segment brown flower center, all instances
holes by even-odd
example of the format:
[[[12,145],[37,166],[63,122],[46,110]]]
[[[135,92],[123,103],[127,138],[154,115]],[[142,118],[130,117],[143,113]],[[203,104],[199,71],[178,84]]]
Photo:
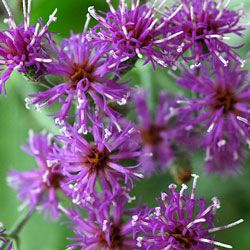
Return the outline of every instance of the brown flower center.
[[[163,139],[162,138],[160,134],[161,132],[164,128],[157,126],[153,124],[147,129],[142,129],[141,132],[142,137],[144,144],[151,145],[157,145],[162,142]]]
[[[48,171],[48,175],[47,179],[48,177],[46,184],[48,187],[49,188],[51,187],[56,189],[60,188],[61,184],[61,183],[64,179],[65,178],[62,174],[54,172],[53,173],[49,167]],[[59,166],[57,166],[53,169],[55,172],[56,168],[59,169]]]
[[[87,163],[92,166],[91,167],[92,171],[97,171],[102,170],[107,166],[107,162],[109,158],[108,154],[105,149],[103,152],[99,152],[97,148],[95,147],[94,146],[91,152],[87,158]]]
[[[95,72],[95,67],[92,65],[88,65],[88,62],[86,62],[80,65],[78,64],[74,64],[74,65],[73,73],[70,78],[72,82],[72,88],[76,88],[77,84],[82,80],[84,80],[83,83],[83,85],[86,85],[86,80],[87,78],[89,82],[93,82],[95,79],[94,70]]]
[[[195,242],[192,235],[191,235],[189,231],[187,231],[185,235],[182,234],[184,229],[184,227],[182,226],[180,226],[176,228],[174,232],[169,233],[169,236],[171,236],[175,238],[175,240],[179,242],[181,247],[184,249],[190,249],[195,243]]]
[[[123,243],[123,239],[121,235],[120,227],[118,226],[113,226],[111,227],[110,242],[111,242],[109,250],[115,250],[122,249]],[[107,247],[107,243],[105,234],[102,232],[99,236],[101,239],[101,244],[103,247]]]
[[[213,107],[215,109],[219,109],[223,108],[223,113],[226,114],[230,112],[237,112],[236,108],[235,107],[236,102],[237,104],[237,100],[235,96],[233,91],[229,88],[225,89],[218,88],[217,91],[215,98],[214,97],[215,101]]]

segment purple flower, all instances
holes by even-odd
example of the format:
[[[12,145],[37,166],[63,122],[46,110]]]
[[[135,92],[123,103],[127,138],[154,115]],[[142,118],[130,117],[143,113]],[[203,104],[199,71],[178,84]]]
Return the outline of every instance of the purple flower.
[[[101,199],[96,198],[92,205],[85,208],[87,212],[88,216],[85,220],[78,212],[72,210],[67,212],[73,224],[71,228],[74,232],[76,236],[75,238],[68,238],[75,242],[70,245],[68,249],[97,250],[95,249],[109,250],[111,249],[134,250],[136,241],[132,237],[132,229],[131,220],[125,221],[126,216],[131,215],[132,211],[126,210],[125,208],[127,201],[127,193],[117,189],[116,196],[110,196],[110,193],[105,193]]]
[[[65,118],[70,117],[69,112],[75,101],[76,101],[77,107],[78,127],[83,131],[88,128],[88,121],[94,119],[93,117],[95,113],[104,112],[115,124],[117,121],[118,113],[108,105],[108,101],[114,101],[121,105],[125,104],[128,98],[130,90],[129,88],[106,77],[110,74],[116,74],[114,68],[110,63],[112,62],[106,54],[105,48],[97,48],[89,38],[85,31],[83,34],[76,35],[72,34],[70,38],[63,40],[60,50],[58,53],[58,58],[48,65],[48,73],[53,75],[65,77],[62,83],[55,85],[42,92],[31,95],[32,98],[31,103],[37,105],[38,109],[46,106],[50,106],[57,102],[61,102],[61,108],[57,117],[60,124]]]
[[[2,247],[4,247],[4,245],[6,250],[14,250],[13,249],[13,243],[11,242],[7,247],[7,249],[6,249],[6,245],[8,244],[6,232],[6,230],[1,222],[0,221],[0,249],[2,250],[1,246]]]
[[[18,172],[14,170],[10,171],[8,178],[8,182],[11,187],[18,191],[18,197],[23,203],[22,207],[27,206],[31,209],[37,208],[37,210],[44,212],[46,216],[50,215],[51,219],[56,219],[60,214],[58,207],[58,200],[57,191],[61,190],[62,184],[65,180],[65,177],[62,172],[60,165],[54,164],[54,161],[50,160],[49,156],[52,152],[55,145],[56,144],[52,144],[52,136],[43,132],[39,134],[35,135],[31,131],[29,138],[28,144],[23,147],[23,150],[34,157],[38,165],[39,169],[34,169],[23,172]]]
[[[133,127],[128,125],[121,132],[113,125],[108,128],[104,128],[99,122],[94,122],[92,129],[91,134],[84,136],[77,131],[77,129],[69,126],[63,128],[65,135],[63,136],[57,136],[60,140],[65,142],[65,145],[54,152],[52,159],[58,164],[62,166],[64,171],[68,177],[68,181],[67,185],[70,189],[70,195],[73,199],[73,203],[80,204],[91,197],[97,189],[97,181],[101,184],[103,190],[113,191],[124,182],[128,188],[132,186],[132,179],[137,179],[144,176],[137,171],[136,159],[140,153],[138,150],[138,143],[132,139],[134,138],[136,132]],[[130,161],[126,163],[125,159]]]
[[[141,137],[141,141],[143,148],[140,157],[140,163],[143,168],[146,175],[150,175],[156,171],[157,164],[158,166],[159,164],[162,170],[166,170],[169,166],[173,158],[173,151],[171,145],[171,140],[173,139],[174,133],[173,129],[170,128],[170,122],[171,118],[175,115],[173,107],[171,107],[171,102],[173,103],[170,96],[168,96],[165,92],[161,92],[158,106],[156,114],[154,120],[148,106],[147,101],[147,94],[141,90],[135,97],[135,103],[137,111],[137,115],[139,119],[139,123],[138,128],[140,131]]]
[[[89,12],[99,23],[91,30],[91,34],[97,45],[104,44],[109,46],[111,55],[118,61],[125,64],[135,63],[138,58],[143,58],[145,55],[145,63],[151,62],[154,66],[156,64],[164,66],[171,62],[167,57],[167,53],[160,50],[160,46],[170,40],[164,38],[161,32],[161,25],[156,15],[157,11],[161,8],[162,4],[156,8],[156,2],[152,5],[140,5],[139,1],[132,0],[131,7],[130,9],[124,0],[120,0],[117,10],[115,10],[110,0],[106,0],[110,8],[110,12],[106,13],[100,12],[101,15],[97,14],[93,6],[89,7]]]
[[[0,64],[1,68],[0,71],[4,71],[3,65],[7,68],[0,77],[0,94],[3,88],[6,95],[6,82],[9,78],[13,70],[17,69],[20,73],[24,73],[28,77],[36,80],[45,72],[46,68],[45,64],[51,61],[50,57],[46,52],[46,47],[48,48],[53,43],[54,43],[48,31],[48,28],[51,23],[56,20],[55,14],[57,10],[54,11],[52,15],[51,14],[48,21],[44,26],[42,20],[35,25],[30,25],[30,20],[31,0],[29,0],[27,8],[25,0],[23,0],[23,5],[24,23],[16,25],[12,14],[5,0],[2,1],[8,13],[9,17],[6,21],[9,25],[10,29],[0,32]]]
[[[245,152],[245,147],[246,146],[241,143],[239,144],[235,143],[233,138],[227,141],[231,142],[226,144],[220,147],[207,147],[206,151],[205,164],[205,168],[208,173],[214,173],[225,174],[223,173],[235,174],[240,173],[242,164],[244,161],[246,157]]]
[[[176,38],[171,40],[172,44],[167,44],[166,49],[176,50],[172,53],[176,56],[176,59],[181,56],[185,61],[192,60],[197,67],[202,60],[206,59],[211,55],[217,57],[226,67],[230,59],[240,62],[242,65],[245,63],[233,49],[241,47],[242,46],[233,47],[225,42],[230,39],[228,35],[234,34],[238,36],[242,36],[242,32],[245,28],[244,25],[239,24],[240,19],[243,14],[243,10],[237,11],[228,10],[227,6],[229,2],[225,3],[221,1],[207,0],[180,0],[181,4],[179,6],[175,4],[172,11],[166,14],[164,20],[166,24],[164,28],[166,34],[170,34]]]
[[[183,104],[179,111],[182,115],[183,127],[190,128],[201,125],[203,134],[202,145],[207,148],[207,153],[206,160],[217,159],[220,161],[216,164],[216,169],[221,162],[225,165],[221,167],[222,173],[232,158],[232,162],[228,165],[228,171],[232,173],[232,164],[239,162],[239,158],[241,154],[242,144],[249,144],[249,120],[250,116],[249,112],[250,94],[250,85],[248,81],[248,72],[240,69],[239,65],[224,67],[219,63],[215,62],[211,68],[205,65],[201,65],[199,72],[186,68],[181,77],[176,81],[179,85],[189,90],[198,97],[194,98],[188,98],[178,101],[179,104]],[[226,152],[232,153],[226,157]]]
[[[214,223],[216,211],[220,207],[220,203],[216,197],[212,198],[212,205],[207,206],[204,198],[195,198],[196,185],[198,176],[193,174],[194,178],[193,187],[190,195],[186,190],[188,187],[183,183],[181,191],[176,191],[176,185],[172,184],[169,187],[169,193],[162,193],[160,198],[158,200],[159,206],[152,210],[148,213],[142,212],[132,217],[132,225],[134,225],[135,234],[137,238],[137,247],[134,249],[170,250],[174,249],[179,250],[190,249],[192,250],[209,249],[213,250],[217,246],[228,248],[232,248],[231,246],[226,244],[215,241],[215,237],[210,234],[237,225],[243,221],[242,219],[225,226],[215,227]]]
[[[152,114],[147,100],[147,96],[146,92],[140,90],[135,96],[134,99],[137,111],[137,116],[140,123],[136,126],[140,132],[140,141],[142,148],[140,158],[140,162],[146,176],[149,176],[157,171],[158,164],[162,172],[168,170],[169,166],[175,163],[178,165],[182,162],[177,158],[185,158],[185,165],[187,165],[188,160],[187,147],[190,151],[197,143],[195,134],[191,131],[187,131],[179,124],[177,119],[178,113],[176,109],[176,103],[175,98],[163,91],[160,92],[158,106],[155,114]]]

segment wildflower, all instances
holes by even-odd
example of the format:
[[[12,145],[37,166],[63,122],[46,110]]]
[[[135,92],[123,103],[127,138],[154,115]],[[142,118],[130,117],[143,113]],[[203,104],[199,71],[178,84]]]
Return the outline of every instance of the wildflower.
[[[205,158],[205,168],[208,173],[231,174],[235,174],[240,173],[242,165],[245,159],[245,145],[241,143],[236,143],[232,137],[225,145],[221,146],[209,147],[209,145],[206,149]]]
[[[175,99],[164,91],[160,92],[159,101],[155,116],[150,110],[149,105],[147,102],[147,93],[140,91],[135,96],[135,102],[139,123],[137,127],[140,132],[141,142],[142,148],[140,158],[140,162],[143,169],[144,169],[145,175],[149,176],[153,173],[157,171],[157,166],[160,166],[161,171],[166,171],[174,161],[178,166],[180,164],[179,158],[187,160],[185,164],[188,164],[187,148],[194,148],[196,137],[192,131],[187,131],[180,126],[177,119],[178,113],[176,108]]]
[[[41,75],[45,74],[46,68],[46,64],[51,61],[50,57],[46,51],[46,49],[54,43],[48,30],[49,25],[56,20],[55,15],[57,11],[56,9],[50,16],[48,22],[44,25],[42,21],[39,22],[35,25],[30,25],[31,0],[28,0],[28,5],[26,9],[26,1],[23,0],[23,8],[24,22],[20,24],[16,25],[12,13],[5,0],[2,1],[8,13],[9,17],[6,21],[9,25],[10,29],[8,30],[0,31],[0,62],[1,70],[2,72],[6,66],[6,69],[0,77],[0,94],[4,88],[5,95],[6,93],[6,82],[9,78],[12,72],[16,69],[21,73],[24,73],[25,75],[33,80],[37,80]]]
[[[171,144],[171,140],[174,136],[174,132],[170,126],[170,120],[175,116],[173,109],[171,106],[171,98],[165,92],[161,92],[158,107],[154,121],[147,103],[147,97],[146,93],[141,91],[135,97],[135,102],[137,111],[137,115],[139,119],[139,123],[138,127],[141,133],[142,153],[141,151],[140,160],[141,166],[142,166],[146,175],[150,175],[156,171],[156,166],[159,164],[162,170],[166,170],[171,162],[173,158],[173,152]]]
[[[93,120],[96,113],[104,112],[115,124],[119,115],[116,111],[109,107],[108,100],[115,102],[121,105],[126,104],[130,90],[127,86],[120,84],[113,80],[108,78],[108,75],[113,73],[116,74],[114,70],[110,65],[110,60],[106,55],[105,48],[101,49],[96,47],[88,37],[86,31],[82,34],[74,35],[73,33],[69,39],[64,39],[59,52],[58,50],[58,58],[48,65],[48,72],[53,75],[65,77],[61,84],[56,84],[44,91],[31,95],[31,103],[37,105],[38,109],[46,106],[50,106],[57,102],[61,102],[61,109],[56,119],[62,122],[66,118],[70,117],[69,112],[75,101],[76,101],[77,107],[78,127],[85,131],[88,127],[88,121]]]
[[[164,29],[166,34],[172,34],[172,36],[179,34],[175,38],[171,40],[172,44],[171,45],[167,44],[167,49],[175,49],[174,54],[177,58],[181,56],[186,61],[192,60],[194,62],[194,66],[199,66],[202,61],[208,59],[211,55],[219,59],[224,66],[228,65],[230,59],[239,62],[243,65],[245,61],[241,59],[237,53],[233,49],[234,47],[226,43],[230,38],[229,35],[234,34],[238,36],[242,36],[242,32],[245,28],[244,25],[240,25],[239,22],[243,14],[243,10],[237,11],[229,10],[228,5],[230,1],[224,1],[204,0],[180,0],[181,4],[178,6],[175,4],[172,11],[164,17],[166,24],[163,29]]]
[[[214,155],[218,155],[217,159],[221,157],[220,162],[227,158],[224,165],[229,163],[229,159],[236,159],[232,162],[238,161],[239,157],[242,153],[239,152],[244,144],[249,144],[248,135],[249,137],[249,106],[250,86],[248,80],[248,72],[240,70],[239,65],[232,65],[229,67],[224,67],[216,62],[213,66],[213,71],[207,66],[201,65],[199,74],[195,70],[191,70],[187,68],[179,79],[177,79],[177,83],[184,88],[191,90],[191,92],[197,95],[197,98],[188,98],[177,101],[181,106],[179,112],[182,113],[184,127],[189,127],[202,126],[203,135],[202,144],[207,150],[207,159],[211,160]],[[226,152],[231,152],[231,155],[225,156]],[[229,172],[233,169],[229,167]]]
[[[216,211],[220,206],[220,202],[216,197],[212,198],[212,205],[207,206],[204,198],[196,198],[195,195],[198,176],[193,174],[194,178],[192,190],[190,194],[186,191],[187,187],[184,183],[180,191],[176,190],[176,185],[172,184],[169,187],[169,193],[162,193],[160,198],[158,200],[159,206],[149,213],[143,214],[144,213],[139,214],[133,224],[137,239],[137,245],[136,249],[168,250],[173,249],[179,250],[190,249],[194,250],[205,249],[213,249],[217,246],[228,248],[233,248],[230,245],[218,242],[212,234],[217,231],[227,229],[239,224],[244,221],[242,219],[228,225],[217,227],[214,224]]]
[[[2,249],[1,247],[5,246],[5,248],[8,243],[7,250],[13,250],[13,245],[12,241],[9,245],[7,239],[6,230],[1,222],[0,223],[0,249]]]
[[[38,165],[39,169],[34,169],[22,172],[19,172],[14,170],[10,171],[8,178],[8,182],[11,187],[18,191],[18,197],[23,203],[21,209],[27,205],[30,209],[38,208],[36,209],[44,212],[46,216],[50,215],[51,219],[56,219],[60,214],[58,207],[58,200],[57,191],[60,190],[65,179],[60,166],[55,161],[51,161],[49,157],[50,153],[52,153],[54,145],[52,143],[52,136],[43,132],[35,136],[31,130],[29,138],[28,144],[23,147],[23,150],[34,157]]]
[[[129,220],[125,222],[125,216],[129,215],[133,212],[125,208],[126,204],[128,200],[126,196],[128,194],[122,192],[124,190],[117,190],[116,194],[111,197],[109,192],[105,194],[100,198],[96,198],[93,204],[85,208],[87,212],[88,216],[85,220],[82,216],[74,210],[68,211],[68,215],[72,222],[71,228],[74,232],[76,236],[75,238],[70,238],[74,243],[70,245],[68,249],[100,249],[107,250],[112,249],[133,250],[135,246],[135,241],[132,237],[132,230],[131,221]]]
[[[102,190],[108,190],[113,191],[117,186],[121,186],[124,181],[127,186],[131,188],[132,186],[132,179],[143,177],[137,170],[136,159],[139,156],[138,145],[133,139],[136,132],[133,127],[128,125],[123,131],[119,132],[114,125],[106,128],[98,122],[94,122],[91,133],[86,136],[81,133],[79,133],[75,127],[65,127],[64,131],[65,135],[59,136],[60,140],[66,144],[53,153],[52,159],[58,160],[64,171],[68,177],[68,184],[73,202],[73,203],[80,204],[91,197],[96,190],[97,181],[99,181],[102,187]],[[125,164],[125,160],[129,159],[130,163]]]
[[[117,9],[114,8],[110,0],[106,0],[110,8],[110,12],[106,13],[98,14],[95,10],[93,6],[89,7],[89,12],[93,18],[97,19],[98,23],[92,30],[91,34],[97,45],[104,44],[110,47],[110,53],[117,61],[122,62],[127,58],[129,60],[124,63],[131,67],[136,62],[138,58],[143,58],[145,55],[145,63],[151,62],[153,65],[157,64],[163,66],[167,66],[168,63],[171,63],[171,59],[167,59],[167,54],[160,49],[161,45],[167,42],[171,38],[164,38],[161,32],[159,20],[157,17],[157,13],[161,8],[165,1],[164,1],[156,8],[156,0],[153,5],[147,4],[140,5],[140,1],[132,1],[130,9],[125,0],[121,0]]]

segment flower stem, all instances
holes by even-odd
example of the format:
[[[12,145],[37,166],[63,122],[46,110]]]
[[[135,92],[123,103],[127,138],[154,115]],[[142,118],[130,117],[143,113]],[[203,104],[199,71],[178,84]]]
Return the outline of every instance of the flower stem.
[[[19,220],[18,220],[16,224],[13,228],[9,233],[8,235],[10,238],[14,238],[14,239],[18,237],[19,234],[22,229],[26,224],[33,214],[34,210],[35,209],[31,209]]]
[[[6,234],[6,237],[8,244],[4,245],[4,246],[0,244],[0,249],[4,250],[7,248],[8,248],[9,243],[13,240],[13,241],[15,244],[15,249],[18,250],[19,248],[20,242],[19,238],[19,234],[23,228],[29,220],[33,214],[34,210],[34,208],[32,208],[18,220],[13,228],[10,232]]]

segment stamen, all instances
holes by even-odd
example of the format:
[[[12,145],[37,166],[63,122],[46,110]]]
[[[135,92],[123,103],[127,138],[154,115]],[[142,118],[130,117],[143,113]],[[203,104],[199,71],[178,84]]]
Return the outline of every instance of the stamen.
[[[26,4],[26,0],[22,0],[23,9],[24,23],[24,28],[26,32],[27,29],[27,19]]]
[[[134,175],[140,178],[144,178],[144,175],[139,173],[134,173]]]
[[[111,2],[111,0],[106,0],[107,4],[108,4],[110,9],[112,13],[115,13],[115,10]]]
[[[133,227],[134,226],[135,226],[137,221],[138,221],[139,218],[138,215],[133,215],[132,218],[132,223],[131,221]]]
[[[108,222],[109,221],[105,220],[104,219],[103,224],[102,230],[105,232],[107,230],[107,226]]]
[[[209,127],[207,131],[209,133],[213,130],[215,123],[212,123]]]
[[[159,207],[155,207],[155,214],[158,218],[161,214],[161,208]]]
[[[182,4],[168,17],[167,21],[171,21],[170,20],[177,15],[175,14],[179,14],[177,13],[182,9],[183,5]]]
[[[200,238],[198,241],[214,245],[230,249],[232,249],[232,247],[233,246],[229,245],[222,243],[212,240],[208,239]]]
[[[39,58],[35,58],[35,61],[39,62],[50,63],[52,62],[52,59]]]
[[[206,219],[202,218],[198,219],[197,219],[189,223],[186,228],[188,229],[192,227],[194,225],[198,223],[201,223],[206,221]]]
[[[49,19],[45,26],[43,27],[39,33],[38,37],[39,35],[39,37],[43,35],[46,31],[51,23],[56,21],[57,19],[55,16],[57,12],[57,9],[55,9],[53,13],[49,16]]]
[[[175,33],[163,39],[156,40],[154,43],[159,44],[159,43],[163,43],[164,42],[172,39],[182,34],[184,32],[182,31]]]
[[[194,21],[194,10],[192,5],[190,8],[190,16],[192,21]]]
[[[239,220],[227,225],[214,228],[208,230],[209,233],[211,233],[222,230],[230,228],[235,226],[245,221],[242,219]]]
[[[136,53],[139,59],[140,58],[141,59],[143,57],[142,54],[141,54],[139,49],[137,47],[136,49]]]
[[[189,188],[188,187],[186,184],[182,184],[182,188],[180,192],[180,197],[182,197],[185,190]]]
[[[236,119],[248,125],[250,125],[250,121],[247,120],[247,119],[240,116],[235,117],[238,118]]]
[[[137,237],[136,241],[137,239],[137,244],[135,244],[139,247],[143,247],[142,246],[143,237]]]
[[[86,33],[91,19],[89,12],[86,16],[86,21],[84,27],[83,32]]]
[[[14,29],[16,29],[16,25],[11,11],[8,5],[5,0],[2,0],[2,4],[3,3],[6,10],[8,14],[10,21],[10,26]]]
[[[229,5],[231,1],[232,0],[226,0],[228,1],[224,4],[224,8],[227,8]]]
[[[189,198],[194,199],[196,189],[197,183],[199,176],[195,174],[190,175],[194,178],[193,183],[191,194],[191,197]]]
[[[222,139],[223,140],[218,141],[217,146],[220,147],[224,146],[226,144],[226,140]]]
[[[28,4],[27,17],[27,26],[28,28],[30,24],[30,20],[31,8],[31,1],[33,0],[28,0]]]
[[[34,45],[36,36],[37,36],[40,25],[38,22],[35,27],[35,30],[32,38],[30,44],[30,46],[33,46]]]

